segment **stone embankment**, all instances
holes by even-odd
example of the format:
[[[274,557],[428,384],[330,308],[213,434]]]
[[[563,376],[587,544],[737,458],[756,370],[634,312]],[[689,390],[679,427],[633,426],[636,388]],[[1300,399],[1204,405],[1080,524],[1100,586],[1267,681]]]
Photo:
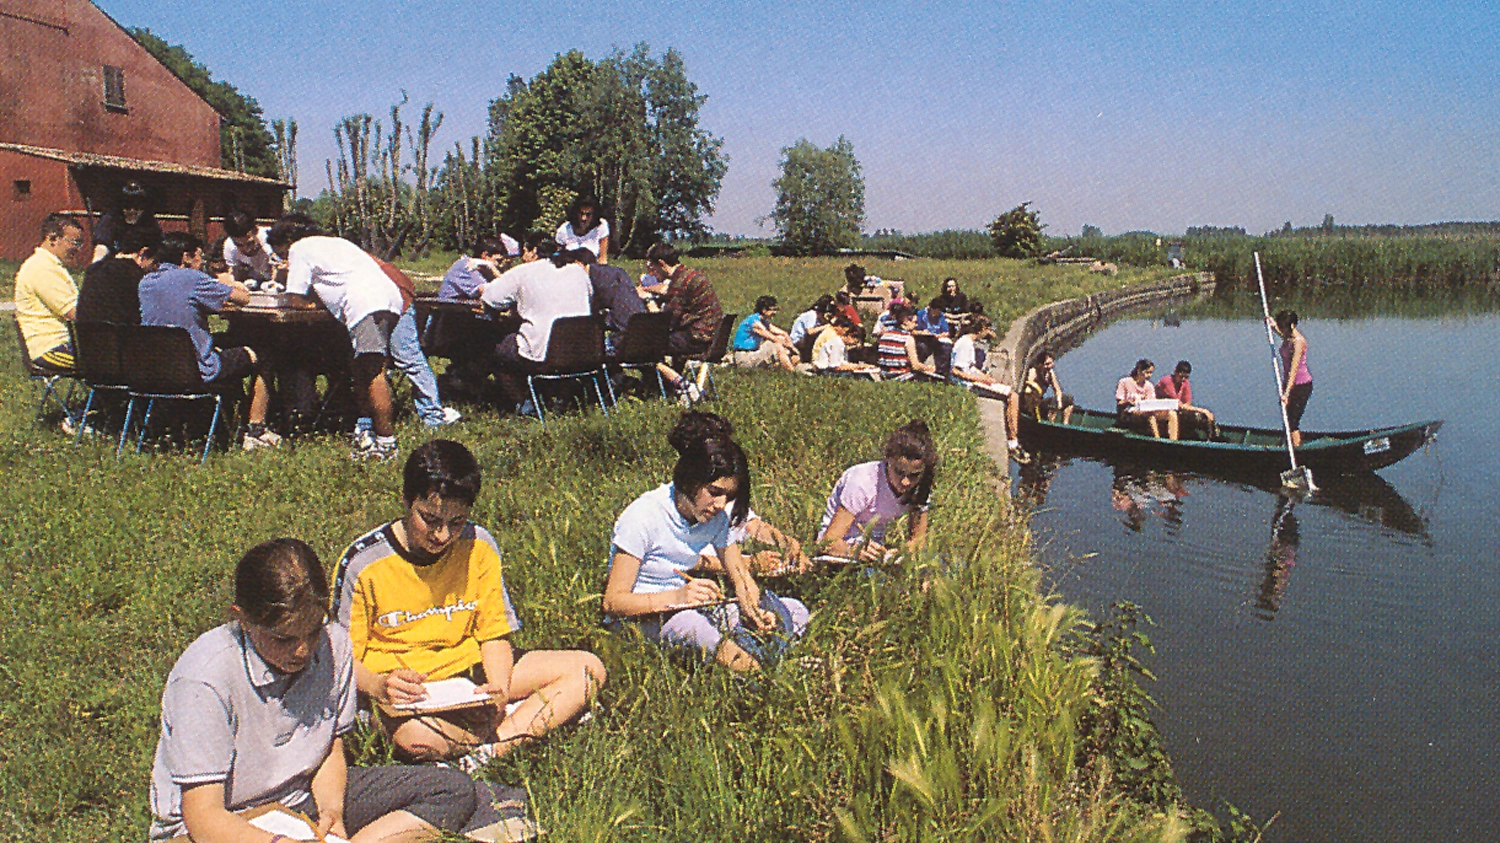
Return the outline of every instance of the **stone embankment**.
[[[1190,273],[1150,283],[1106,291],[1042,306],[1013,321],[1002,338],[990,350],[987,367],[995,378],[1015,388],[1019,387],[1026,368],[1044,347],[1060,353],[1079,344],[1090,334],[1114,318],[1130,312],[1184,303],[1213,292],[1216,282],[1212,273]],[[1008,452],[1006,446],[1004,408],[999,401],[981,400],[979,405],[987,453],[997,462],[1004,476],[1008,471]]]

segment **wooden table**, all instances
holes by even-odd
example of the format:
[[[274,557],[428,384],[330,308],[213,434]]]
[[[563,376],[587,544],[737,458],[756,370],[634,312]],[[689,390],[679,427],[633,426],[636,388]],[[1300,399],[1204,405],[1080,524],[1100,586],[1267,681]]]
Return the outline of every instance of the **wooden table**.
[[[219,313],[234,327],[252,324],[313,324],[332,323],[337,321],[329,311],[320,305],[293,304],[288,296],[252,293],[250,302],[244,305],[228,303]]]

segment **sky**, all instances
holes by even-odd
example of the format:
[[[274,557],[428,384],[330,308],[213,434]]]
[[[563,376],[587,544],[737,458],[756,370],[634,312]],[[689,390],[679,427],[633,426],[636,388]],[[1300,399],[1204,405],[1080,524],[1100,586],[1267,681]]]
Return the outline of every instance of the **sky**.
[[[644,41],[655,55],[676,48],[705,102],[701,126],[722,139],[730,164],[709,226],[726,234],[767,236],[782,151],[802,137],[825,147],[842,135],[852,142],[866,182],[866,232],[981,228],[1001,212],[1029,200],[1052,235],[1076,234],[1087,223],[1113,234],[1136,229],[1178,234],[1191,225],[1242,226],[1252,233],[1320,223],[1328,213],[1340,224],[1500,220],[1500,4],[1404,2],[998,2],[871,0],[858,5],[809,2],[486,2],[357,0],[198,2],[191,0],[97,0],[122,25],[149,28],[261,103],[268,120],[291,117],[299,124],[300,189],[307,196],[326,186],[323,161],[337,156],[332,127],[344,115],[367,112],[383,118],[405,89],[412,102],[403,115],[414,119],[428,101],[445,115],[435,152],[486,132],[487,108],[511,75],[531,78],[567,49],[578,49],[594,60]]]

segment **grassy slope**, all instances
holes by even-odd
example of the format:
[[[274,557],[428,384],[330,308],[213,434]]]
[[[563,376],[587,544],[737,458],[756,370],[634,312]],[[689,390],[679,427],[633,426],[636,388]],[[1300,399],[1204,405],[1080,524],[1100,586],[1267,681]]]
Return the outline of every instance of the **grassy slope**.
[[[554,840],[696,840],[875,838],[1038,838],[1044,833],[1087,840],[1173,837],[1174,820],[1137,816],[1074,764],[1075,724],[1084,704],[1091,666],[1059,657],[1057,645],[1079,615],[1039,599],[1023,536],[991,489],[972,402],[962,393],[921,385],[875,385],[726,371],[719,411],[731,417],[753,461],[756,509],[804,538],[814,531],[828,490],[842,467],[876,456],[885,431],[912,416],[925,417],[937,432],[944,462],[933,513],[935,544],[947,562],[941,576],[928,564],[875,581],[852,574],[783,585],[818,610],[812,633],[798,653],[819,658],[755,683],[665,664],[655,651],[598,633],[595,620],[610,526],[625,503],[669,476],[671,452],[662,439],[675,411],[659,404],[631,405],[608,421],[594,414],[542,427],[475,409],[452,434],[480,455],[488,484],[474,513],[506,551],[507,577],[527,627],[517,637],[524,647],[591,645],[604,654],[613,674],[599,718],[491,769],[491,775],[527,782]],[[161,683],[176,656],[193,637],[222,620],[233,562],[248,546],[272,535],[308,539],[330,566],[349,538],[398,512],[398,467],[350,464],[339,440],[310,441],[274,454],[214,456],[202,470],[184,456],[130,457],[117,462],[103,444],[75,449],[52,428],[32,426],[33,393],[10,364],[0,369],[0,559],[0,676],[0,839],[32,826],[42,839],[140,839],[148,820],[145,800]],[[1073,270],[1037,270],[997,261],[870,268],[933,288],[942,274],[958,274],[1004,315],[1105,282]],[[729,308],[739,310],[766,290],[798,303],[833,285],[842,261],[728,260],[706,263]],[[0,331],[0,356],[15,359],[14,334]],[[401,431],[408,449],[426,435],[408,423]]]

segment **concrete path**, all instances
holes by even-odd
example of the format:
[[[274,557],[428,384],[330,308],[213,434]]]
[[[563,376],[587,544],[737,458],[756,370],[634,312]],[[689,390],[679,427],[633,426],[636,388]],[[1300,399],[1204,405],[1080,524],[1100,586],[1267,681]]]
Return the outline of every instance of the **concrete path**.
[[[0,312],[9,312],[15,310],[15,302],[0,302]]]

